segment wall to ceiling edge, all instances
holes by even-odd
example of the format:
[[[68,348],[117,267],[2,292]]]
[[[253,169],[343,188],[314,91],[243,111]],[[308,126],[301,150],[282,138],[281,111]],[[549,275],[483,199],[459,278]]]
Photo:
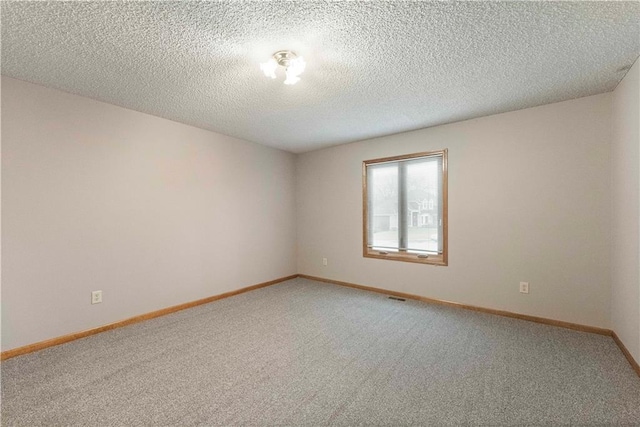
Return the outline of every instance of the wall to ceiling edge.
[[[640,360],[640,61],[637,61],[614,91],[612,106],[612,178],[611,182],[612,194],[612,291],[611,304],[612,328],[638,363]]]
[[[298,273],[434,298],[604,328],[610,328],[611,235],[610,182],[611,93],[598,95],[343,145],[299,155],[297,161]],[[443,267],[367,258],[362,257],[362,160],[443,149],[449,149],[449,266]],[[530,294],[519,293],[519,281],[530,282]],[[328,258],[328,265],[323,267],[322,258]]]
[[[295,215],[294,191],[295,155],[167,120],[2,76],[2,351],[103,325],[148,312],[295,274]],[[103,290],[103,304],[90,305],[90,292]]]

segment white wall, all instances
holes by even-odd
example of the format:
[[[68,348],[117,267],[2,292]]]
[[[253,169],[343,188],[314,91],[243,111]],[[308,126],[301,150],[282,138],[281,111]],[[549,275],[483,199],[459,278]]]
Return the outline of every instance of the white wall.
[[[295,251],[294,155],[288,153],[74,95],[2,77],[2,256],[2,350],[8,349],[114,322],[140,314],[297,273]],[[90,306],[90,291],[103,290],[104,303]]]
[[[490,308],[498,309],[606,328],[610,327],[610,128],[611,93],[584,98],[344,145],[299,155],[297,162],[298,250],[298,273],[305,274]],[[363,160],[444,148],[449,148],[449,266],[445,267],[363,258],[361,170]],[[530,281],[530,295],[519,294],[519,281]],[[322,257],[327,257],[330,265],[322,267]]]
[[[611,300],[612,328],[623,342],[636,361],[640,361],[640,208],[640,60],[636,63],[619,84],[613,94],[612,139],[612,295]]]
[[[2,350],[9,349],[295,273],[307,274],[431,297],[614,329],[637,359],[640,354],[640,314],[638,201],[640,197],[638,147],[638,63],[615,92],[334,147],[297,156],[145,114],[4,77],[2,81],[2,300]],[[449,148],[449,267],[442,267],[362,258],[361,161],[368,159],[442,148]],[[89,305],[90,290],[103,289],[104,303]],[[530,281],[531,293],[525,296],[518,293],[518,281]],[[322,256],[330,259],[327,268],[322,266]]]

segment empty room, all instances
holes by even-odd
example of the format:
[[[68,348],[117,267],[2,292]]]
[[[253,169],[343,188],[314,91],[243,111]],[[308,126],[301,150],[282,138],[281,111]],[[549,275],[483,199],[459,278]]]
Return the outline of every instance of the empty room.
[[[4,1],[0,3],[1,27],[1,419],[2,426],[235,426],[640,425],[640,1],[614,2],[188,1]]]

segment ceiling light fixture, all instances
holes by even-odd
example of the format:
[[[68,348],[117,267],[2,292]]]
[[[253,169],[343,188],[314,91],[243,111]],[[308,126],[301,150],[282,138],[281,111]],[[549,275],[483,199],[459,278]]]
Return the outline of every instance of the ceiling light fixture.
[[[260,69],[264,72],[265,76],[275,79],[276,77],[275,70],[280,66],[284,67],[286,78],[283,84],[292,85],[300,80],[299,76],[304,71],[306,64],[302,56],[297,56],[294,52],[286,50],[275,52],[267,62],[260,64]]]

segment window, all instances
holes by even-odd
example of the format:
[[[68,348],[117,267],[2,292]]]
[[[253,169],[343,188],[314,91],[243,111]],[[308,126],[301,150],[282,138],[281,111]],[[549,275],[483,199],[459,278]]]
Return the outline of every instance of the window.
[[[447,150],[419,153],[395,157],[363,161],[363,227],[364,235],[363,256],[368,257],[440,265],[447,265]]]

